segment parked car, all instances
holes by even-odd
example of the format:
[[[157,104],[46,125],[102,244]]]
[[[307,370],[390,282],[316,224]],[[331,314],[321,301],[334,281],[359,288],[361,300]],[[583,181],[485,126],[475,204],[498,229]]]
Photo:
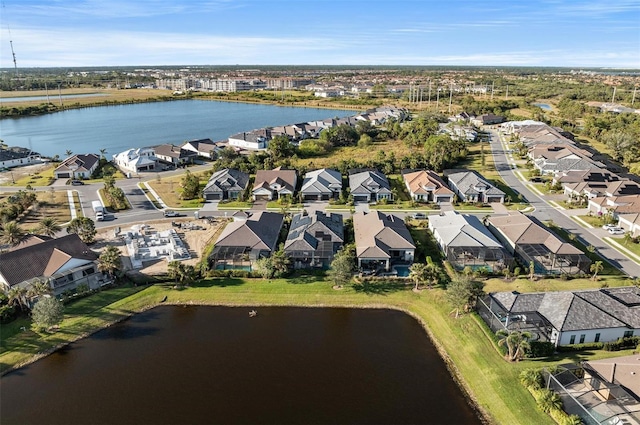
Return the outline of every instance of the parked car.
[[[616,227],[608,229],[608,232],[613,235],[623,235],[625,232],[622,228]]]
[[[79,180],[72,180],[71,183],[71,185],[75,186],[84,185],[84,182],[83,182]]]
[[[411,216],[414,219],[426,219],[427,217],[425,213],[419,212],[418,212],[411,214]]]
[[[614,224],[606,224],[602,226],[602,229],[607,230],[618,228],[618,226]]]
[[[164,213],[164,217],[180,217],[180,215],[178,212],[171,210],[165,210]]]

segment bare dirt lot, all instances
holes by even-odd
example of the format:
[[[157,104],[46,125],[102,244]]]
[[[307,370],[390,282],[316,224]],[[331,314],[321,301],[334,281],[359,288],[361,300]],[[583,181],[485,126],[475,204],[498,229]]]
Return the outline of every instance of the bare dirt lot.
[[[201,260],[202,253],[206,246],[216,238],[227,222],[219,221],[210,224],[207,220],[183,219],[176,219],[174,223],[191,223],[192,225],[202,227],[198,230],[192,229],[190,230],[174,227],[192,256],[190,260],[184,260],[185,264],[195,265]],[[99,231],[96,237],[96,243],[91,247],[98,251],[108,245],[115,245],[120,249],[122,256],[124,265],[126,270],[130,270],[131,266],[124,240],[121,236],[115,236],[114,227]],[[155,261],[145,262],[143,268],[138,270],[141,273],[151,275],[163,274],[167,272],[167,266],[168,262],[164,259]],[[152,231],[160,231],[167,230],[173,227],[171,221],[153,221],[144,223],[149,226]],[[121,228],[121,235],[129,230],[129,228]]]

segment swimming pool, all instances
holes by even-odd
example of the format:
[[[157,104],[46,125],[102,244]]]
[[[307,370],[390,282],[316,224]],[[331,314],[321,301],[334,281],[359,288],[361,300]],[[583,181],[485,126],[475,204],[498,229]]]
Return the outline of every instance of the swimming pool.
[[[397,274],[398,277],[405,277],[409,276],[410,271],[409,269],[410,267],[406,265],[397,265],[393,267],[393,269]]]

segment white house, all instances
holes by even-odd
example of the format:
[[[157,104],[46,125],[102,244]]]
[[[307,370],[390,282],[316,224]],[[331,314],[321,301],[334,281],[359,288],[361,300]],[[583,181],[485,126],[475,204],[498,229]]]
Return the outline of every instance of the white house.
[[[240,133],[230,136],[227,143],[231,146],[252,150],[261,150],[266,149],[271,138],[271,133],[269,129],[261,129]]]
[[[77,154],[65,159],[54,171],[54,176],[58,179],[65,178],[86,179],[90,178],[93,173],[97,168],[99,164],[100,157],[95,154]]]
[[[119,168],[125,172],[136,173],[147,171],[152,171],[156,169],[157,159],[153,148],[138,148],[136,149],[129,149],[123,152],[113,155],[113,161]]]

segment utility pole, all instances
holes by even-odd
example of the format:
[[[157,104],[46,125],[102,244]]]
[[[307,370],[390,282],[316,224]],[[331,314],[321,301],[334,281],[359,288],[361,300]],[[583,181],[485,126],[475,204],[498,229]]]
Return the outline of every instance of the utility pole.
[[[47,83],[45,80],[45,87],[47,100],[47,104],[51,103],[50,102],[49,94],[48,89]]]
[[[437,90],[437,97],[436,108],[436,112],[438,112],[439,108],[439,99],[440,87],[438,87]]]
[[[508,83],[506,89],[505,100],[509,99],[508,98],[508,92],[509,86]]]
[[[59,99],[59,103],[61,107],[63,106],[61,94],[61,85],[62,84],[58,83]]]
[[[428,91],[428,109],[430,109],[431,103],[431,80],[429,80]]]
[[[451,113],[452,101],[452,91],[453,83],[450,83],[450,93],[449,106],[448,111],[449,115]]]
[[[493,100],[494,90],[494,82],[492,82],[491,98],[489,99]]]
[[[614,86],[613,95],[612,94],[612,99],[611,103],[614,103],[615,102],[616,86]]]

